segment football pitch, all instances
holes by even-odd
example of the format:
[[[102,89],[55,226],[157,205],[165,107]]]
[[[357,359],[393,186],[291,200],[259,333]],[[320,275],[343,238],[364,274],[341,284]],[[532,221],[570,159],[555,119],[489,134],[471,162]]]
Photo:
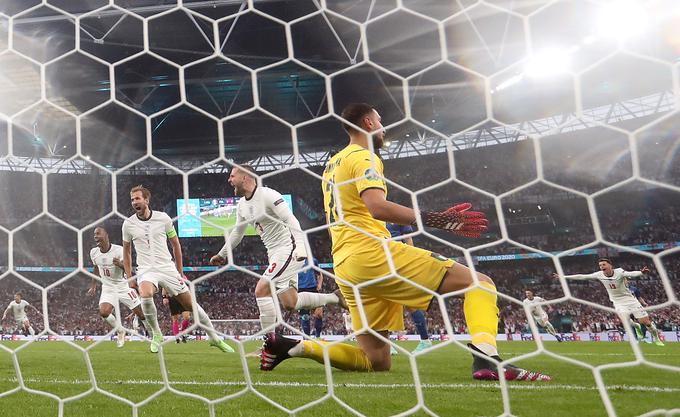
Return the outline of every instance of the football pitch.
[[[89,356],[98,388],[135,403],[153,398],[138,408],[138,416],[289,416],[259,396],[265,396],[291,410],[328,395],[327,377],[322,366],[310,360],[288,359],[272,372],[259,372],[259,358],[224,353],[209,347],[207,342],[171,343],[164,345],[164,355],[170,390],[164,388],[159,356],[149,353],[147,343],[129,341],[121,350],[109,341],[94,346],[90,343],[78,343],[84,347],[92,346]],[[406,354],[394,355],[392,372],[365,374],[333,370],[334,393],[341,401],[365,416],[388,416],[408,411],[419,404],[412,365],[418,367],[424,406],[440,416],[494,416],[504,413],[499,383],[472,381],[470,374],[471,355],[454,345],[446,345],[429,351],[410,362]],[[628,343],[590,342],[546,342],[546,349],[569,359],[592,365],[633,363],[631,367],[615,367],[601,371],[612,404],[618,416],[635,416],[657,409],[676,410],[666,415],[680,415],[680,372],[633,364],[636,359]],[[515,416],[605,416],[606,412],[591,369],[542,354],[516,363],[520,366],[549,373],[554,380],[546,383],[509,382],[509,409]],[[42,391],[63,398],[79,395],[93,388],[84,353],[63,342],[36,342],[18,352],[17,361],[27,388]],[[59,402],[44,395],[20,391],[0,397],[0,416],[58,416]],[[64,403],[63,416],[133,416],[133,406],[94,391],[88,396]],[[680,367],[680,343],[667,343],[665,347],[643,344],[639,347],[649,362]],[[295,416],[355,416],[332,398],[327,398],[307,409],[297,412]],[[5,393],[18,387],[14,363],[10,354],[3,350],[0,354],[0,392]],[[536,350],[536,345],[530,342],[501,342],[499,348],[505,358],[512,358]],[[214,400],[228,396],[225,400],[210,406],[195,395]],[[250,342],[243,345],[246,352],[253,351],[261,343]],[[4,347],[15,350],[22,342],[3,342]],[[400,346],[408,350],[415,348],[415,342],[401,342]],[[412,414],[419,417],[430,415],[422,409]],[[250,387],[243,367],[249,369]]]
[[[225,232],[229,232],[236,224],[236,217],[235,212],[227,216],[220,216],[206,215],[201,218],[201,232],[203,237],[207,237],[224,236]],[[246,228],[245,235],[257,235],[256,231],[253,226],[249,224]],[[219,227],[212,226],[214,225]]]

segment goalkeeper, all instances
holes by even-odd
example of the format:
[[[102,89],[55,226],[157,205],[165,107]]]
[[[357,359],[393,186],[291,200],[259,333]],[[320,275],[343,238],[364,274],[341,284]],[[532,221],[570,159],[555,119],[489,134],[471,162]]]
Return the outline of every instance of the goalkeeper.
[[[418,215],[424,226],[446,230],[457,235],[475,238],[487,230],[488,222],[483,213],[470,210],[470,203],[456,205],[443,212],[419,212],[386,200],[387,189],[383,176],[383,162],[369,150],[370,139],[376,152],[382,147],[385,135],[380,116],[372,106],[361,103],[348,105],[343,111],[344,127],[350,138],[350,144],[331,158],[323,174],[324,206],[330,229],[336,281],[348,304],[355,332],[368,328],[381,335],[365,332],[357,335],[358,347],[347,344],[336,344],[328,347],[331,365],[340,369],[358,371],[388,371],[391,366],[390,345],[385,340],[390,332],[403,330],[403,307],[425,311],[430,305],[434,292],[445,294],[473,286],[472,272],[466,267],[438,254],[391,240],[385,222],[416,225]],[[497,295],[494,282],[487,276],[478,272],[479,286],[470,288],[465,293],[464,314],[472,339],[469,347],[473,352],[473,379],[499,380],[497,365],[490,358],[500,361],[496,346],[498,323]],[[272,370],[282,361],[291,357],[305,357],[323,363],[323,351],[318,342],[293,340],[271,332],[266,337],[261,359],[261,370]],[[547,375],[506,365],[504,372],[506,380],[550,380]],[[358,300],[351,286],[384,277],[388,278],[360,288]],[[359,303],[364,308],[366,322],[361,316]],[[411,285],[409,281],[418,284],[421,288]]]

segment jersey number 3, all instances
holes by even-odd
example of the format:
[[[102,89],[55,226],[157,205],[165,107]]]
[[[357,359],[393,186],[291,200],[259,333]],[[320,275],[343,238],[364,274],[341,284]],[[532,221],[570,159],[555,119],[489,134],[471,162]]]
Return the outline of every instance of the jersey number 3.
[[[277,264],[276,263],[272,263],[269,268],[267,272],[271,274],[275,269]]]

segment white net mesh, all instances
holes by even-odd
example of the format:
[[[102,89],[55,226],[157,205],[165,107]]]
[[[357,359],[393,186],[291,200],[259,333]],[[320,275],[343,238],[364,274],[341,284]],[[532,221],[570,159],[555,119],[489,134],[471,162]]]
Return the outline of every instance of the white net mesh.
[[[440,210],[458,201],[470,201],[492,219],[489,233],[477,240],[462,240],[418,226],[415,245],[448,255],[495,278],[505,332],[536,340],[533,349],[512,353],[512,363],[543,358],[548,372],[552,363],[566,364],[591,385],[559,382],[536,389],[555,397],[565,392],[596,391],[594,415],[631,414],[611,399],[614,391],[677,395],[678,360],[656,358],[631,341],[621,362],[583,351],[593,359],[545,347],[529,311],[520,305],[524,287],[538,287],[551,313],[588,320],[561,320],[561,333],[630,340],[631,327],[591,285],[549,282],[539,277],[591,272],[599,255],[611,256],[627,270],[650,266],[652,279],[638,283],[650,300],[650,312],[671,336],[680,321],[678,299],[680,177],[678,151],[680,10],[674,1],[414,1],[410,0],[272,1],[3,1],[0,13],[0,191],[0,303],[19,291],[45,315],[35,326],[43,338],[60,338],[66,346],[47,358],[32,359],[41,349],[33,338],[21,345],[0,344],[11,376],[4,380],[0,397],[18,405],[24,392],[55,400],[58,415],[83,415],[68,406],[96,396],[95,408],[122,402],[131,414],[168,412],[157,405],[179,395],[201,414],[286,415],[384,415],[517,414],[518,402],[534,401],[502,379],[489,400],[499,406],[487,411],[447,408],[437,390],[490,389],[487,384],[445,383],[420,368],[428,356],[460,343],[466,331],[459,294],[435,295],[429,321],[442,342],[416,356],[395,344],[407,361],[393,380],[335,374],[327,363],[313,382],[284,372],[269,380],[252,375],[246,343],[260,330],[252,290],[267,259],[258,243],[243,242],[222,270],[202,266],[221,245],[224,223],[192,214],[187,205],[232,195],[225,178],[232,164],[250,163],[261,175],[259,181],[290,195],[312,251],[328,277],[332,267],[321,204],[321,170],[332,154],[347,143],[338,115],[347,103],[366,101],[378,107],[390,139],[382,153],[391,199],[422,209]],[[239,377],[206,380],[202,374],[220,366],[206,361],[182,362],[161,351],[154,375],[118,372],[105,367],[107,337],[90,342],[89,335],[111,333],[96,317],[96,300],[82,296],[91,278],[88,255],[92,230],[98,223],[108,225],[114,243],[119,242],[121,221],[130,214],[127,191],[140,182],[155,192],[151,204],[211,238],[183,239],[186,271],[194,281],[193,291],[221,331],[238,347],[240,368],[223,370]],[[383,396],[388,389],[408,389],[409,405],[377,411],[375,405],[337,388],[341,386]],[[668,382],[605,383],[604,374],[625,368],[645,369]],[[680,412],[678,401],[648,402],[637,412],[662,416]],[[313,395],[292,400],[276,389],[309,389]],[[61,379],[44,371],[57,363],[74,370]],[[343,329],[339,312],[327,324],[335,334]],[[300,334],[284,314],[287,331]],[[572,404],[556,403],[565,413]]]

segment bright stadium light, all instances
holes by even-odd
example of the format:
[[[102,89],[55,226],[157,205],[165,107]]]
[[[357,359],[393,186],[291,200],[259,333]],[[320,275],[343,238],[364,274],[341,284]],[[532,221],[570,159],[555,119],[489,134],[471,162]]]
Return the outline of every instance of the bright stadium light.
[[[525,74],[530,77],[535,78],[545,78],[566,73],[571,69],[571,51],[554,48],[538,51],[527,63],[525,69]]]
[[[647,28],[649,21],[648,11],[638,0],[613,0],[601,8],[597,22],[597,31],[600,36],[620,40],[624,40],[642,33]]]

